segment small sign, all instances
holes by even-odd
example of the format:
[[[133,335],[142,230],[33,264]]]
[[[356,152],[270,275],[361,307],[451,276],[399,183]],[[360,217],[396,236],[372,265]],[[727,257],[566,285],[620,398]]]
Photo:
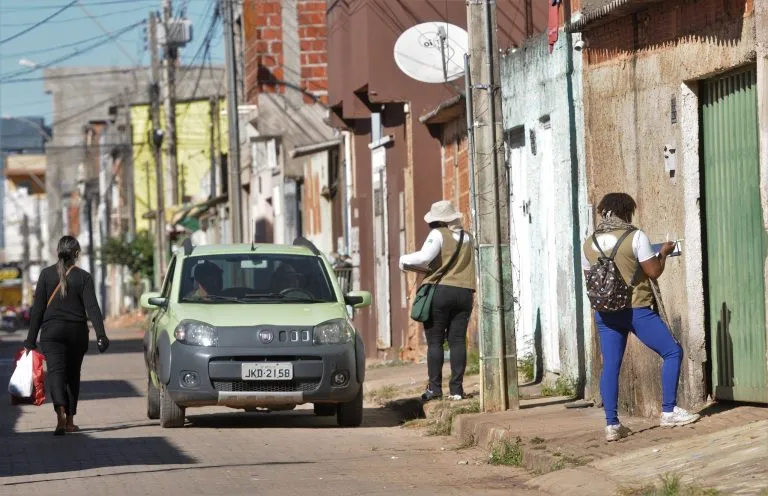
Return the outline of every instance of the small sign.
[[[15,266],[5,266],[0,268],[0,281],[6,281],[10,280],[19,279],[22,277],[22,272],[20,268]]]

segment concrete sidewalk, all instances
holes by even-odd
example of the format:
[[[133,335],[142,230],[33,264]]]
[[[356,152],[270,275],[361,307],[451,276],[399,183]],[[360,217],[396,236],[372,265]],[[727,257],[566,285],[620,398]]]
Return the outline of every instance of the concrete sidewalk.
[[[471,440],[489,451],[500,439],[517,446],[522,452],[522,466],[541,475],[529,481],[529,485],[553,494],[603,495],[616,494],[618,490],[658,483],[661,476],[676,475],[684,483],[695,483],[698,487],[714,488],[726,494],[762,494],[768,487],[768,407],[713,405],[702,412],[704,418],[694,425],[669,429],[659,427],[657,419],[623,417],[622,421],[633,430],[633,435],[619,442],[607,443],[604,439],[604,416],[601,408],[566,409],[562,403],[536,406],[524,401],[521,410],[493,414],[459,415],[454,421],[452,434],[464,442]]]

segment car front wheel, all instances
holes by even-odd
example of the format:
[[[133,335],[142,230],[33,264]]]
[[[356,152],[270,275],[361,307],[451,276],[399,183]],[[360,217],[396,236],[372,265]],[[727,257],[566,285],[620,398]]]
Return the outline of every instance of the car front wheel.
[[[175,403],[167,393],[166,389],[162,388],[160,392],[160,425],[164,428],[176,428],[183,427],[185,422],[185,408],[181,407]]]
[[[361,425],[363,418],[363,388],[361,384],[359,392],[351,402],[337,404],[337,422],[340,427],[357,427]]]
[[[158,388],[154,386],[150,376],[148,374],[147,385],[147,417],[152,420],[156,420],[160,418],[161,409],[160,394]]]

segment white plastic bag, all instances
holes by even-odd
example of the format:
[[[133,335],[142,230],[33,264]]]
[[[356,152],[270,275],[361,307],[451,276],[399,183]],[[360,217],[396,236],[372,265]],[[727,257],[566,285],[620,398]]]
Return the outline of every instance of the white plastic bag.
[[[33,355],[31,351],[25,351],[17,362],[16,367],[10,380],[8,388],[9,393],[13,396],[21,398],[30,398],[34,390]]]

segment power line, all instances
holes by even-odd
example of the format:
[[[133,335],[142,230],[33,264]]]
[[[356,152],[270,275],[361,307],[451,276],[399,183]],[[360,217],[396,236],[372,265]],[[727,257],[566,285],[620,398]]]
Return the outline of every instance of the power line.
[[[120,4],[125,5],[143,3],[154,3],[154,0],[102,0],[104,1],[88,2],[84,4],[87,6],[115,5]],[[0,12],[17,12],[41,10],[47,10],[55,8],[60,8],[62,4],[48,4],[46,5],[34,5],[8,9],[0,9]]]
[[[14,82],[16,77],[31,73],[41,69],[46,68],[59,63],[65,61],[92,50],[103,46],[103,39],[82,49],[78,50],[71,54],[66,55],[29,69],[15,73],[0,79],[0,83]],[[143,19],[142,21],[126,27],[108,36],[106,39],[114,39],[144,23]]]
[[[10,81],[4,81],[0,80],[0,85],[7,84],[12,84],[41,81],[54,80],[71,79],[94,75],[126,74],[135,71],[135,68],[127,68],[123,69],[112,69],[101,71],[84,72],[63,74],[59,75],[52,75],[35,77],[14,79]]]
[[[61,49],[68,48],[99,39],[104,38],[104,35],[98,35],[89,38],[70,43],[42,49],[5,54],[2,57],[2,59],[8,59],[20,57],[29,55],[53,52]]]
[[[129,9],[105,13],[97,15],[100,18],[104,18],[127,14],[142,11],[146,11],[146,7],[144,6]],[[84,15],[83,16],[70,17],[49,21],[48,24],[62,24],[81,21],[85,19]],[[35,23],[26,22],[22,23],[0,23],[0,27],[4,28],[9,27],[21,27],[33,25]]]
[[[42,20],[27,28],[7,38],[0,40],[0,44],[8,42],[18,38],[42,25],[74,5],[79,1],[77,0],[73,0],[73,1],[65,5],[52,14]]]

